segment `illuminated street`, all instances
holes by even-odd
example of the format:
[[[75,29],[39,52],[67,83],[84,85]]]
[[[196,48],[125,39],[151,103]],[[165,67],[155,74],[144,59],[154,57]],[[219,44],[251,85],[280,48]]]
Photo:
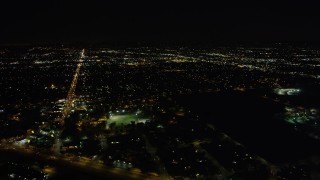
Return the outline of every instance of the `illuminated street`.
[[[84,52],[85,54],[85,50],[83,49],[80,54],[79,62],[75,71],[72,82],[70,86],[64,107],[64,108],[62,111],[62,115],[60,119],[60,124],[61,122],[62,126],[64,125],[64,121],[66,117],[68,117],[71,111],[72,106],[73,106],[75,94],[76,87],[78,82],[78,79],[81,67],[83,64],[84,59],[85,57]]]

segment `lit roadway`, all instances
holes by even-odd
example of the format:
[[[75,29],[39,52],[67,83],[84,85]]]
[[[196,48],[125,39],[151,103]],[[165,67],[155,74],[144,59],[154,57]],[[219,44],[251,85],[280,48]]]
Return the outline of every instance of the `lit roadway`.
[[[82,67],[85,56],[85,49],[84,49],[80,52],[80,56],[79,61],[76,68],[70,88],[67,95],[66,101],[63,108],[61,118],[60,116],[59,121],[63,128],[65,121],[65,119],[70,115],[71,109],[72,108],[75,96],[75,92],[78,80],[80,73],[81,65]],[[60,153],[61,140],[60,137],[61,131],[57,133],[55,143],[53,147],[54,150],[57,155],[61,154]]]
[[[110,179],[108,178],[115,179],[161,179],[155,176],[142,174],[142,173],[134,171],[130,171],[118,168],[108,167],[102,164],[97,163],[92,160],[88,158],[80,158],[76,156],[70,155],[69,156],[65,155],[58,156],[54,156],[50,150],[41,150],[37,148],[30,146],[18,146],[11,143],[7,143],[3,140],[0,145],[0,154],[2,155],[6,154],[7,157],[11,155],[16,158],[17,157],[24,159],[30,159],[34,161],[46,162],[46,163],[72,170],[76,173],[79,172],[87,174],[92,174],[93,177],[96,177]]]
[[[83,64],[84,59],[85,55],[84,56],[85,50],[83,49],[80,54],[80,58],[78,63],[77,66],[75,73],[73,77],[73,81],[72,82],[66,98],[67,99],[62,112],[62,117],[61,115],[60,121],[61,125],[64,125],[64,122],[65,118],[69,116],[73,103],[75,95],[75,92],[81,67]]]

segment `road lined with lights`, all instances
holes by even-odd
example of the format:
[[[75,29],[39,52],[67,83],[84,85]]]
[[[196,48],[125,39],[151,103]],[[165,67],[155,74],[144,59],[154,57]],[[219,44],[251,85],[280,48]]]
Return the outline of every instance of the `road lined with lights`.
[[[150,175],[146,175],[139,172],[134,171],[130,171],[118,168],[108,167],[102,164],[96,163],[90,159],[86,158],[76,158],[76,156],[68,156],[64,155],[60,156],[54,156],[51,151],[37,149],[30,146],[18,146],[11,143],[2,142],[0,145],[0,153],[5,154],[14,155],[15,157],[28,158],[38,161],[45,162],[58,166],[63,166],[64,168],[80,170],[83,173],[90,173],[95,172],[95,177],[103,178],[120,179],[160,179],[160,177]]]
[[[77,67],[77,68],[73,77],[73,81],[72,82],[69,90],[67,96],[63,111],[62,110],[62,115],[59,120],[61,125],[64,125],[64,121],[66,117],[68,117],[71,111],[72,106],[74,101],[76,87],[77,85],[78,79],[80,72],[81,67],[83,64],[84,59],[85,55],[85,49],[83,49],[80,54],[79,64],[78,62]]]

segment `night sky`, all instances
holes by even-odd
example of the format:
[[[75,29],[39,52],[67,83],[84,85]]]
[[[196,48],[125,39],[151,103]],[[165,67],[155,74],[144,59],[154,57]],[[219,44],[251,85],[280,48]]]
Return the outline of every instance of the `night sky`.
[[[6,2],[0,1],[0,44],[10,43],[61,42],[134,42],[147,41],[160,42],[164,41],[173,42],[232,42],[241,41],[245,42],[286,41],[320,42],[320,8],[319,3],[302,1],[298,2],[282,1],[282,3],[272,3],[268,1],[256,3],[248,2],[234,2],[228,1],[209,3],[197,1],[175,3],[162,1],[150,1],[146,2],[136,1],[129,3],[124,1],[115,3],[101,0],[79,1],[56,0],[48,2],[47,0],[39,1],[26,0],[22,1],[10,0]]]

